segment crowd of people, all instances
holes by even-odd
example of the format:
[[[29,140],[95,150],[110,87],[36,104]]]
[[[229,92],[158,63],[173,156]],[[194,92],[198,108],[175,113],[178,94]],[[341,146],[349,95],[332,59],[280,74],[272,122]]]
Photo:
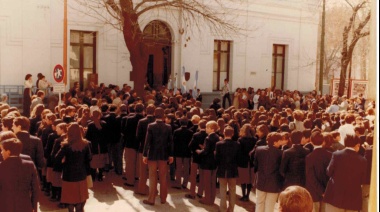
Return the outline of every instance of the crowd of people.
[[[177,189],[189,189],[186,198],[199,200],[201,204],[214,205],[217,186],[220,193],[220,211],[233,211],[236,200],[236,186],[240,185],[242,196],[238,201],[251,201],[249,197],[252,192],[256,194],[256,212],[273,211],[277,201],[280,211],[368,211],[368,204],[375,116],[375,105],[372,101],[366,107],[363,95],[356,98],[322,96],[313,91],[305,95],[297,91],[284,91],[273,89],[236,89],[232,103],[230,89],[226,80],[220,98],[215,98],[210,106],[202,107],[202,96],[199,90],[183,93],[179,90],[168,89],[164,86],[157,90],[146,87],[144,96],[139,96],[127,83],[121,88],[115,85],[106,86],[102,83],[98,86],[92,83],[82,92],[77,84],[62,96],[63,104],[58,104],[54,95],[45,97],[46,89],[40,89],[32,96],[32,77],[29,73],[25,78],[24,104],[22,113],[5,103],[0,103],[1,119],[0,145],[2,152],[0,160],[0,205],[10,211],[33,211],[37,211],[38,194],[40,189],[61,207],[66,207],[71,211],[82,211],[88,197],[88,188],[94,186],[92,182],[106,180],[103,172],[112,170],[125,180],[124,186],[133,187],[136,194],[148,196],[142,203],[154,206],[158,192],[161,204],[166,204],[168,179],[172,180],[173,187]],[[303,199],[305,203],[300,205],[295,198]],[[42,74],[39,79],[49,87]],[[160,192],[156,191],[158,180],[160,184]],[[18,204],[20,199],[26,204]],[[304,209],[295,209],[298,205]]]

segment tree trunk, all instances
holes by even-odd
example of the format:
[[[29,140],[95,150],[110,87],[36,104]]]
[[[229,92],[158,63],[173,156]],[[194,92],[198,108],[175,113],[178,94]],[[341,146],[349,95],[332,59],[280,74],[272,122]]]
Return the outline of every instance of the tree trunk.
[[[122,8],[127,8],[122,11],[123,17],[123,32],[124,40],[129,51],[130,55],[130,61],[132,66],[132,70],[130,74],[130,80],[134,82],[134,89],[141,98],[144,94],[144,85],[146,82],[146,73],[148,60],[148,56],[146,52],[146,45],[143,39],[143,33],[138,22],[138,18],[137,14],[133,10],[133,5],[131,1],[121,1]]]

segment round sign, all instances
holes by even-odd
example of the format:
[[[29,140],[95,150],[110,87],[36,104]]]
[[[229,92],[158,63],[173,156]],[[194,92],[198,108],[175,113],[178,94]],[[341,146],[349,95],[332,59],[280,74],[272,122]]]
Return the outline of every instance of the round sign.
[[[59,83],[63,81],[65,73],[64,68],[59,64],[57,64],[54,68],[53,73],[53,77],[56,82]]]

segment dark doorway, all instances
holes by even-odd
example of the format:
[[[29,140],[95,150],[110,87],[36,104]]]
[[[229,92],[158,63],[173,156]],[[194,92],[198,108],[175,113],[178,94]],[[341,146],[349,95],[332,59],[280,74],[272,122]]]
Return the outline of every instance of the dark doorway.
[[[144,39],[148,46],[147,51],[148,56],[149,54],[149,59],[147,67],[147,73],[146,77],[149,84],[152,88],[159,88],[163,85],[166,85],[171,74],[171,34],[169,29],[166,24],[160,21],[151,21],[144,29]]]

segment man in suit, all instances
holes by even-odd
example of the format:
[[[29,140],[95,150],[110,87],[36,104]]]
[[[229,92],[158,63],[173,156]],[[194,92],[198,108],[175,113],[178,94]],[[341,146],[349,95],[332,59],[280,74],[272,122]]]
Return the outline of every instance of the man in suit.
[[[140,119],[144,118],[143,113],[144,105],[138,102],[135,106],[135,115],[128,117],[129,116],[124,117],[126,125],[122,126],[122,131],[124,139],[124,146],[125,172],[126,173],[125,177],[127,181],[124,185],[129,186],[134,186],[135,182],[135,178],[138,174],[138,170],[136,168],[137,151],[139,147],[139,143],[137,142],[136,135],[136,131],[138,123]]]
[[[324,138],[322,134],[318,131],[311,134],[311,142],[314,147],[314,151],[307,155],[305,161],[306,183],[305,187],[311,195],[313,200],[313,206],[315,211],[319,212],[321,207],[323,212],[326,204],[322,202],[323,198],[329,178],[327,175],[326,171],[331,159],[332,155],[326,148],[322,148],[324,142]]]
[[[157,168],[158,170],[160,185],[160,192],[161,204],[165,204],[167,196],[167,181],[166,177],[167,173],[167,162],[169,161],[170,165],[174,160],[173,155],[172,132],[171,126],[164,123],[164,110],[159,107],[155,109],[154,114],[156,118],[155,122],[148,125],[143,154],[143,163],[148,164],[149,172],[149,194],[148,199],[143,201],[144,204],[153,205],[155,204],[155,199],[157,187]]]
[[[200,165],[200,169],[202,177],[200,183],[204,188],[205,194],[204,198],[199,201],[200,203],[209,205],[213,205],[215,200],[216,194],[216,169],[217,167],[214,154],[216,143],[221,139],[216,132],[218,131],[219,127],[216,121],[209,121],[206,125],[206,132],[208,135],[204,141],[204,145],[201,145],[202,149],[200,150],[196,150],[197,154],[199,154],[202,159]]]
[[[181,186],[186,189],[189,180],[190,162],[191,153],[189,148],[189,144],[192,138],[193,134],[194,133],[187,128],[188,123],[188,119],[186,117],[182,117],[179,121],[181,127],[173,132],[173,138],[174,154],[176,167],[174,188],[181,189]],[[181,184],[181,178],[183,178],[183,182]]]
[[[290,138],[292,143],[293,143],[292,147],[284,151],[282,157],[280,169],[281,174],[284,178],[284,188],[294,185],[298,185],[304,187],[305,181],[305,158],[309,151],[301,146],[301,140],[303,136],[301,131],[296,130],[292,132]]]
[[[4,141],[0,144],[1,152],[4,161],[0,165],[0,206],[2,211],[15,211],[36,212],[37,208],[39,189],[37,173],[36,169],[32,161],[21,159],[19,156],[22,150],[22,144],[17,138],[11,138]]]
[[[256,188],[256,212],[274,211],[274,207],[277,200],[278,195],[282,188],[282,177],[280,173],[280,167],[282,155],[282,151],[279,149],[282,137],[280,133],[272,132],[268,134],[266,141],[267,141],[268,145],[264,146],[258,146],[255,151],[255,155],[253,164],[254,168],[254,172],[257,173]]]
[[[147,164],[143,163],[143,152],[145,143],[145,139],[147,130],[149,124],[154,122],[155,120],[154,113],[156,108],[155,106],[151,104],[146,107],[146,112],[147,116],[139,121],[137,126],[136,137],[137,141],[139,144],[138,155],[136,164],[140,167],[138,168],[139,172],[139,181],[135,191],[136,194],[147,195],[149,191],[149,187],[145,184],[148,178],[148,168]]]
[[[190,176],[189,181],[190,179],[190,193],[185,195],[186,197],[191,199],[195,199],[196,177],[199,170],[199,172],[200,181],[202,181],[203,183],[201,172],[199,168],[199,166],[201,162],[201,157],[197,154],[196,150],[201,150],[200,145],[203,145],[204,141],[207,136],[206,130],[206,125],[207,121],[205,120],[201,120],[198,124],[199,128],[199,132],[195,133],[192,138],[192,139],[189,144],[190,151],[192,152],[192,156]],[[202,197],[203,195],[203,186],[199,183],[197,195],[198,197]]]
[[[112,166],[112,162],[115,169],[116,174],[121,175],[122,173],[122,157],[119,152],[122,147],[120,146],[121,128],[120,122],[117,120],[117,116],[115,112],[117,108],[116,105],[112,104],[109,107],[109,112],[103,119],[106,123],[106,129],[105,129],[108,142],[107,146],[108,148],[109,161],[110,169]]]
[[[22,154],[29,155],[32,159],[37,169],[42,169],[44,166],[44,155],[43,146],[41,140],[38,138],[29,134],[30,122],[28,118],[21,116],[22,117],[17,117],[14,119],[13,126],[12,128],[18,139],[21,141],[22,145]]]
[[[217,142],[215,152],[215,156],[217,167],[217,174],[216,174],[219,179],[220,185],[220,195],[221,199],[220,206],[220,211],[223,212],[230,211],[234,211],[234,209],[236,198],[236,180],[238,176],[238,156],[240,152],[240,144],[232,140],[232,137],[234,133],[234,129],[228,125],[224,130],[224,140]],[[227,188],[227,184],[229,189],[229,207],[227,208],[226,198]]]
[[[361,185],[365,183],[367,160],[358,153],[361,141],[360,138],[354,135],[347,135],[344,140],[346,148],[344,150],[333,152],[331,160],[327,169],[327,174],[330,178],[325,193],[324,200],[326,203],[326,211],[332,212],[339,211],[357,211],[362,209],[362,194]]]

